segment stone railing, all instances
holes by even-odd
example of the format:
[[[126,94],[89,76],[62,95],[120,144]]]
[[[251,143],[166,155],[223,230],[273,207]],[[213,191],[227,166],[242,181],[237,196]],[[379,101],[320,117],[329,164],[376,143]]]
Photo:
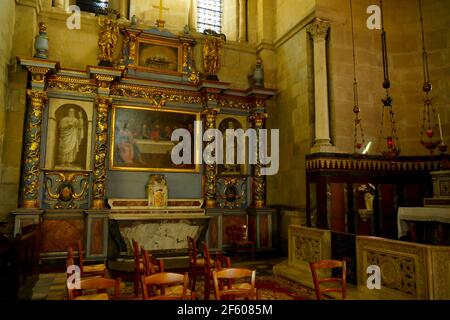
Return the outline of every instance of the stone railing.
[[[348,286],[348,299],[376,299],[387,300],[391,299],[450,300],[450,246],[443,246],[427,245],[367,236],[356,236],[356,251],[357,287]],[[288,260],[274,267],[274,273],[282,275],[312,288],[311,274],[309,268],[309,262],[331,258],[331,234],[330,230],[317,229],[304,227],[297,225],[289,225],[289,255]],[[367,283],[369,275],[365,272],[370,265],[375,265],[379,267],[381,272],[381,290],[368,290]]]
[[[324,230],[304,227],[297,225],[290,225],[288,230],[289,248],[289,254],[288,265],[291,267],[298,268],[309,271],[309,261],[316,261],[326,259],[330,259],[331,255],[331,234],[330,230]]]
[[[427,245],[373,237],[357,236],[357,258],[358,280],[358,289],[364,291],[370,291],[367,288],[367,276],[366,271],[368,266],[375,265],[380,267],[382,291],[401,294],[412,299],[450,299],[450,247],[446,247]]]

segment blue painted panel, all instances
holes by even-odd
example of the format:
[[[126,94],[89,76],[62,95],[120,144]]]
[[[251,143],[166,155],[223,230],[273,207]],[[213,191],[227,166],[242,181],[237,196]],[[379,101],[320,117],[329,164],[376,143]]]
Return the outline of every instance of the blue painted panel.
[[[202,198],[201,186],[202,182],[201,174],[185,173],[167,173],[145,172],[107,171],[107,178],[106,186],[107,194],[107,198],[146,198],[146,194],[145,187],[151,174],[164,174],[168,183],[169,189],[169,199],[182,198]]]

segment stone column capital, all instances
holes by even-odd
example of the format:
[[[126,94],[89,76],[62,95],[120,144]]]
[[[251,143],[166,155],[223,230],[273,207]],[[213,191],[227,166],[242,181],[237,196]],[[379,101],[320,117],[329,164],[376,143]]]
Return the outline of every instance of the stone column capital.
[[[306,31],[310,34],[314,41],[321,41],[325,40],[328,34],[328,31],[331,25],[329,21],[318,19],[316,19],[306,27]]]

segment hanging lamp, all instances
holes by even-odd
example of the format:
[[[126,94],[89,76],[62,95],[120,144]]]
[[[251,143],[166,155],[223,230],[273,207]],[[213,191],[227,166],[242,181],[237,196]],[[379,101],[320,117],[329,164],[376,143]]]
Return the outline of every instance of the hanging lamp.
[[[389,90],[391,86],[389,75],[388,57],[387,50],[386,33],[384,27],[383,1],[381,0],[380,1],[382,31],[381,35],[382,41],[382,55],[384,78],[383,85],[382,85],[386,92],[386,96],[382,100],[383,105],[380,131],[378,148],[383,158],[393,160],[399,157],[400,153],[398,134],[396,127],[395,116],[393,109],[392,99],[389,93]]]
[[[430,81],[428,57],[425,44],[425,38],[423,18],[422,7],[422,1],[418,0],[419,7],[422,43],[422,58],[424,82],[422,88],[425,94],[424,103],[422,113],[422,123],[420,135],[421,138],[420,143],[433,154],[434,150],[439,147],[441,152],[445,152],[447,148],[443,142],[442,131],[439,114],[433,105],[431,96],[432,86]]]
[[[356,73],[356,57],[355,48],[354,29],[353,8],[352,4],[352,0],[349,0],[350,5],[351,23],[352,34],[353,56],[353,73],[354,77],[353,82],[354,104],[353,103],[354,123],[354,156],[357,158],[364,156],[363,150],[365,149],[365,138],[362,123],[360,116],[360,112],[358,92],[358,85]]]

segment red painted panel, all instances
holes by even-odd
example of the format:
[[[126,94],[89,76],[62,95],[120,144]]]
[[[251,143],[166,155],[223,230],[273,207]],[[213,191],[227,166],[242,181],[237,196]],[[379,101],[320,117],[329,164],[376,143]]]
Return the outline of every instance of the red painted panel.
[[[345,184],[341,183],[330,183],[331,198],[331,202],[330,206],[331,214],[331,230],[339,232],[345,232],[346,201],[345,196]]]
[[[232,215],[224,215],[223,218],[223,243],[224,245],[228,244],[231,245],[232,243],[232,239],[231,226],[234,225],[243,225],[247,223],[247,220],[245,214],[244,216]]]
[[[270,243],[269,242],[269,219],[268,215],[261,215],[260,218],[260,246],[263,247],[268,247]]]
[[[210,249],[211,248],[218,248],[219,242],[218,236],[219,238],[218,225],[219,217],[217,216],[210,218],[209,227],[209,238],[208,240]]]
[[[49,252],[67,252],[68,246],[74,246],[74,242],[78,240],[83,239],[84,231],[84,219],[72,219],[70,220],[44,220],[42,227],[42,252],[48,253]]]
[[[92,219],[91,224],[91,254],[101,254],[103,253],[104,243],[104,219]]]

